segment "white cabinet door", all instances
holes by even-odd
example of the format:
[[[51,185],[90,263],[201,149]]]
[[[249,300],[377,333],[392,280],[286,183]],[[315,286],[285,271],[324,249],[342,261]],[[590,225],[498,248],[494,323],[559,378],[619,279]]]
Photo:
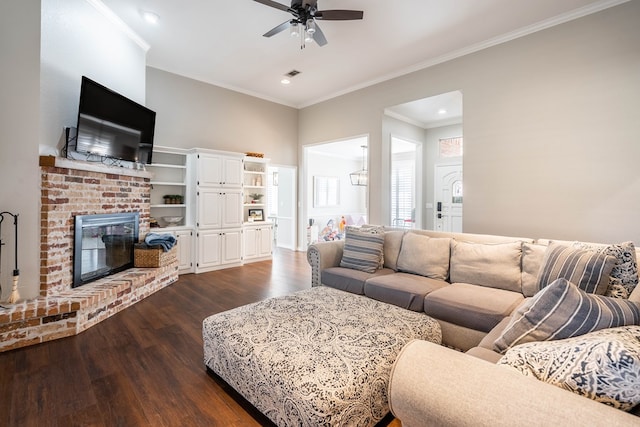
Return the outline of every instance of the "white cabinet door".
[[[198,232],[198,256],[197,269],[204,269],[219,265],[221,262],[221,254],[220,250],[221,246],[221,240],[222,236],[220,232],[216,230],[202,230]]]
[[[190,230],[184,230],[182,231],[176,231],[175,235],[178,241],[177,250],[178,248],[179,272],[193,272],[193,262],[192,258],[193,232]]]
[[[241,190],[223,190],[221,197],[221,226],[224,228],[241,227],[243,219],[242,208],[242,194]]]
[[[243,161],[241,158],[229,157],[222,157],[223,169],[223,178],[222,185],[229,187],[239,187],[242,185],[243,177]]]
[[[258,242],[259,246],[258,255],[261,256],[267,256],[271,255],[272,251],[272,227],[263,227],[258,230],[259,235],[258,236]]]
[[[267,225],[259,226],[255,225],[245,226],[244,233],[244,260],[263,259],[270,257],[272,254],[272,225]]]
[[[198,154],[197,174],[198,178],[198,185],[203,186],[217,186],[221,184],[223,180],[223,160],[221,156],[208,154]]]
[[[242,252],[242,235],[241,230],[226,230],[222,232],[222,246],[221,250],[222,258],[221,264],[229,264],[241,262]]]
[[[249,227],[244,230],[244,259],[250,259],[258,256],[258,229],[253,227]]]
[[[238,157],[233,157],[213,154],[201,153],[198,156],[198,186],[235,187],[241,187],[243,175],[243,159]]]
[[[222,193],[217,190],[203,188],[198,191],[198,211],[197,226],[203,228],[218,228],[222,227],[221,208],[223,201]]]

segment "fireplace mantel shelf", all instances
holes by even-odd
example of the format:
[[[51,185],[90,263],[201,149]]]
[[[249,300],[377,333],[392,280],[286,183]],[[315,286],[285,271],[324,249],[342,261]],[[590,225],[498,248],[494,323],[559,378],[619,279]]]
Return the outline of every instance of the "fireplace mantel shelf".
[[[152,172],[121,167],[105,165],[100,163],[81,161],[48,155],[39,157],[39,166],[53,167],[78,170],[93,172],[99,172],[107,174],[113,174],[152,179],[153,175]]]

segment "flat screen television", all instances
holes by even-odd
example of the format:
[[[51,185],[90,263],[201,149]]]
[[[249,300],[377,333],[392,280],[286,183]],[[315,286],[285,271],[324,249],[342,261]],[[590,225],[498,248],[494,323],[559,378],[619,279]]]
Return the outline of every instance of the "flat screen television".
[[[112,158],[139,163],[151,164],[156,113],[144,106],[88,78],[83,75],[81,85],[75,151],[81,153],[86,153],[108,158]]]

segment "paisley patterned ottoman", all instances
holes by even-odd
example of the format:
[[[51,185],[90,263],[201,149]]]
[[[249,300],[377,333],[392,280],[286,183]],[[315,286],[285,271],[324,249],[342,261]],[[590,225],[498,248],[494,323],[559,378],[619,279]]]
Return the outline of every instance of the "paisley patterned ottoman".
[[[438,323],[423,313],[417,313],[361,296],[321,286],[287,296],[269,299],[210,316],[203,321],[204,361],[206,366],[225,381],[278,426],[373,426],[388,414],[387,388],[392,365],[402,347],[414,338],[441,343],[441,331]]]

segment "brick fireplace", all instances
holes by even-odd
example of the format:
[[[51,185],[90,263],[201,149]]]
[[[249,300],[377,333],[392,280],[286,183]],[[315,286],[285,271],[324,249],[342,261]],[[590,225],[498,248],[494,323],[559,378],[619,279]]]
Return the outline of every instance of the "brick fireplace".
[[[8,350],[77,334],[177,280],[177,262],[165,267],[155,268],[133,268],[73,289],[73,259],[74,221],[75,215],[139,212],[140,218],[139,233],[142,238],[149,230],[150,208],[150,172],[113,167],[43,155],[40,159],[41,182],[40,296],[33,300],[20,302],[8,308],[0,308],[0,351]]]

